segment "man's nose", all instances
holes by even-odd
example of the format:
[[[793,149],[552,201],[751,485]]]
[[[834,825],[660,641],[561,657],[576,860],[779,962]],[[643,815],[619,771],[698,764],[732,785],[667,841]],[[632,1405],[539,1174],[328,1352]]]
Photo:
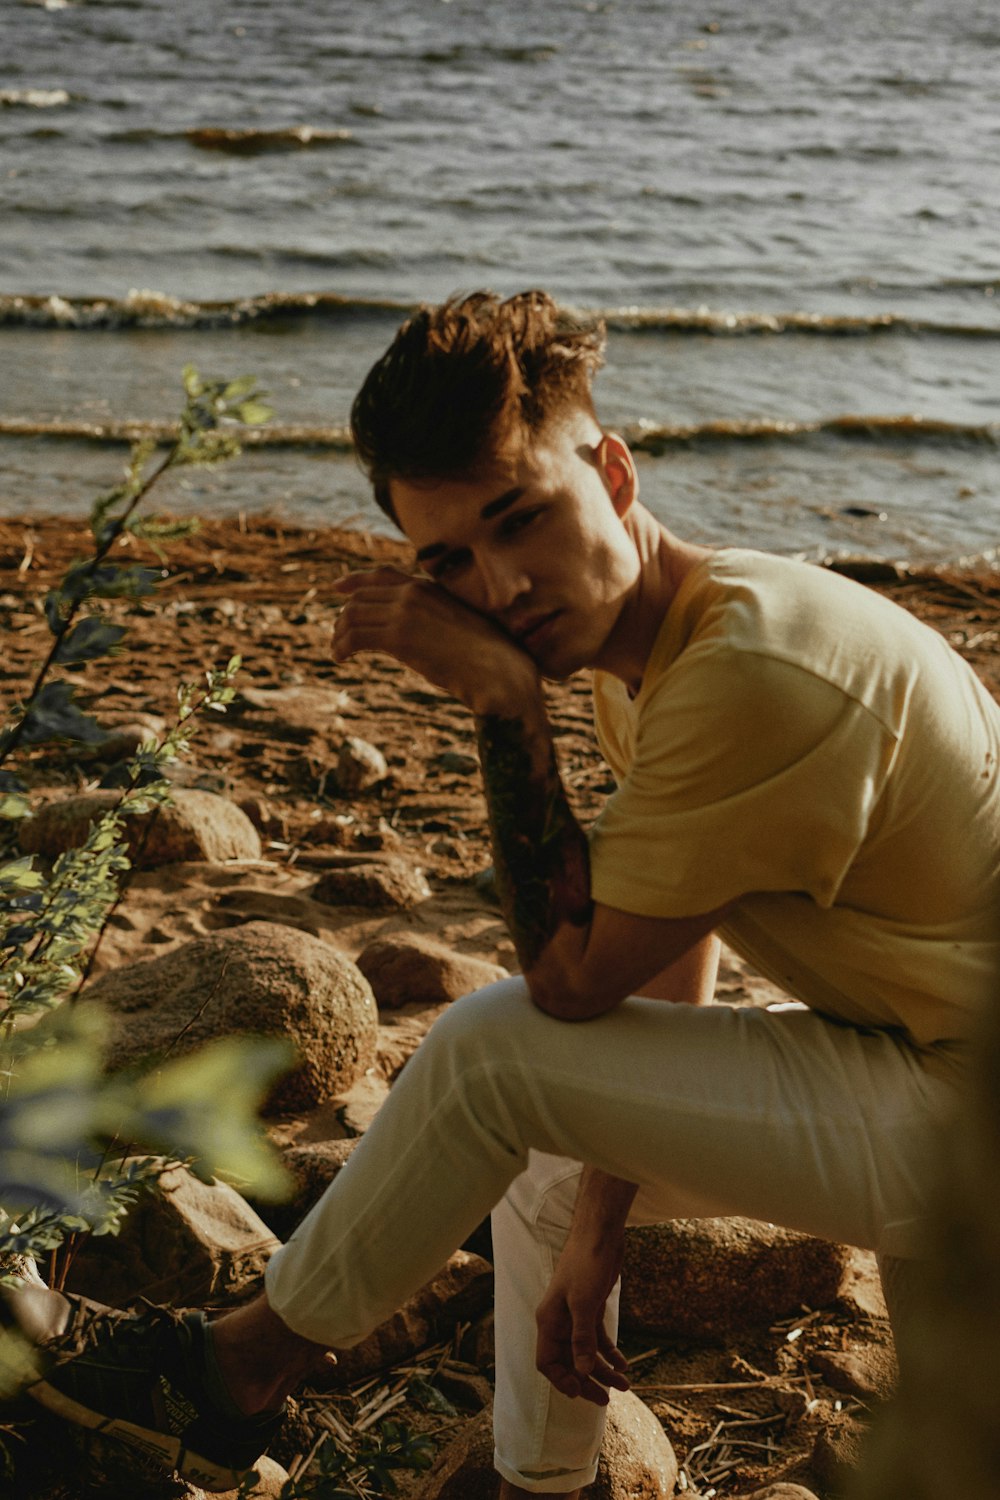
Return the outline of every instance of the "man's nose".
[[[480,558],[479,571],[485,608],[489,613],[500,614],[530,588],[530,582],[522,566],[512,558]]]

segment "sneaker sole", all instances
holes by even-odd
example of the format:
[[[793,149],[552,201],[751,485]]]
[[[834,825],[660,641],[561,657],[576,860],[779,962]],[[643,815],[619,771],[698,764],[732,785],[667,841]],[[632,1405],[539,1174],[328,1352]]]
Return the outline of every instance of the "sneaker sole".
[[[28,1388],[27,1394],[56,1415],[77,1425],[99,1433],[156,1460],[166,1472],[175,1471],[183,1478],[212,1493],[219,1493],[237,1488],[247,1470],[236,1470],[222,1467],[184,1447],[178,1438],[119,1419],[111,1418],[86,1408],[43,1380]]]

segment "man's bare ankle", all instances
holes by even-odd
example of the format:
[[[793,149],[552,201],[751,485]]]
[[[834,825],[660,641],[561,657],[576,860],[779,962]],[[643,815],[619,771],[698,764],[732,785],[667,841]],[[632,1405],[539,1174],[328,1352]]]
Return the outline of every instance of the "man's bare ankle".
[[[325,1348],[295,1333],[275,1314],[263,1296],[246,1306],[222,1315],[212,1323],[212,1340],[219,1374],[233,1402],[248,1416],[279,1407],[309,1372],[321,1363],[326,1352]]]

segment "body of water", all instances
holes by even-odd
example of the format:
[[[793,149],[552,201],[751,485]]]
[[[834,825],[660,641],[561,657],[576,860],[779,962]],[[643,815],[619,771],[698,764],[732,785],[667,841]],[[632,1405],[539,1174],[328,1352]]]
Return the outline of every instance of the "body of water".
[[[409,306],[461,289],[545,286],[567,304],[608,315],[609,361],[596,389],[601,413],[636,442],[645,500],[685,536],[807,553],[857,552],[925,560],[977,553],[1000,542],[1000,18],[993,0],[708,0],[549,0],[545,6],[480,0],[317,0],[309,7],[245,0],[237,10],[190,0],[4,0],[0,47],[0,501],[6,510],[80,512],[121,467],[109,437],[177,411],[180,367],[191,361],[210,374],[257,371],[277,411],[270,440],[234,468],[186,474],[163,499],[177,510],[280,510],[291,519],[380,524],[343,437],[352,393]]]

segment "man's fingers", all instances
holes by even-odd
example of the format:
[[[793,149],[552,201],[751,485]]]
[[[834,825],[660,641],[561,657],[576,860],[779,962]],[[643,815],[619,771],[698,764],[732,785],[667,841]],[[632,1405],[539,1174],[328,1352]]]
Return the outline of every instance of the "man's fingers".
[[[600,1349],[603,1356],[613,1369],[621,1373],[627,1372],[628,1366],[628,1360],[602,1327],[600,1337]]]
[[[390,587],[413,581],[413,575],[391,567],[379,567],[379,568],[360,570],[343,575],[333,583],[333,590],[337,593],[346,595],[354,593],[361,589],[377,587]]]

